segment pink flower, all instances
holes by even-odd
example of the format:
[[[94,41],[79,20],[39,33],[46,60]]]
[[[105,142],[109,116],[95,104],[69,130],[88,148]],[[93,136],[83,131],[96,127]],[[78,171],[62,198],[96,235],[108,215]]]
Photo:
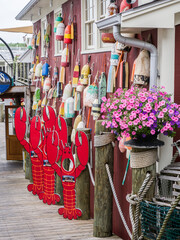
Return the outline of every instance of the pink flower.
[[[136,132],[134,131],[132,131],[132,135],[136,135]]]
[[[129,121],[128,124],[130,127],[132,125],[132,121]]]
[[[163,113],[164,111],[164,113],[168,111],[167,108],[163,108],[162,111]]]
[[[152,129],[150,133],[153,135],[155,134],[155,130]]]
[[[134,118],[131,114],[129,117],[130,120],[133,120]]]
[[[102,97],[102,101],[104,102],[108,100],[107,99],[104,95],[104,97]]]
[[[142,129],[142,125],[137,126],[140,128],[138,129]]]
[[[102,121],[102,122],[103,127],[106,123],[106,121]]]
[[[129,99],[130,104],[131,103],[134,103],[134,99]]]
[[[175,113],[174,112],[174,110],[170,109],[169,112],[171,114]]]
[[[164,117],[164,113],[162,112],[160,112],[158,116],[158,118],[163,118]]]
[[[110,103],[108,103],[107,102],[106,107],[109,107],[110,105]]]

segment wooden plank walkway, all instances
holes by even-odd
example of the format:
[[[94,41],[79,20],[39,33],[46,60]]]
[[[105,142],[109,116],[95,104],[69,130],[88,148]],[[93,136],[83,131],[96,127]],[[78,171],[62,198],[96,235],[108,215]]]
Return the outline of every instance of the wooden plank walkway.
[[[43,204],[38,198],[27,191],[27,186],[29,181],[24,178],[24,173],[22,169],[22,162],[14,161],[7,161],[5,155],[4,123],[0,123],[0,143],[1,141],[0,150],[0,240],[57,240],[55,239],[70,240],[76,239],[81,240],[93,240],[100,239],[121,240],[116,235],[109,238],[93,238],[93,220],[84,221],[80,220],[68,220],[59,215],[58,212],[59,205],[51,205]]]

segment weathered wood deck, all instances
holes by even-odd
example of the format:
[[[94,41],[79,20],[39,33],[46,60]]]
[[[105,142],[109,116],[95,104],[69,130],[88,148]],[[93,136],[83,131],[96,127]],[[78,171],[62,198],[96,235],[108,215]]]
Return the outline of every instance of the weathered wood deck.
[[[0,240],[54,240],[58,239],[69,240],[73,239],[84,240],[90,240],[101,239],[93,237],[93,220],[84,221],[80,220],[69,220],[65,219],[57,213],[59,206],[57,205],[51,205],[43,204],[38,198],[27,191],[27,186],[29,181],[24,178],[24,173],[22,169],[22,162],[14,161],[7,161],[5,155],[4,123],[0,123],[0,143],[1,141],[0,150]],[[115,236],[106,239],[116,240],[121,238]]]

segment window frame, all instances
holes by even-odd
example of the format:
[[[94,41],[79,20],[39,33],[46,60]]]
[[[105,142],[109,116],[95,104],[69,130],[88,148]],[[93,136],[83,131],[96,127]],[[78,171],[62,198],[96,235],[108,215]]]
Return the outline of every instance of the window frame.
[[[56,34],[53,30],[54,36],[54,55],[55,57],[60,56],[62,55],[63,47],[63,41],[56,41]],[[57,14],[61,13],[62,15],[62,6],[61,6],[55,10],[54,11],[54,23],[55,21],[55,20],[57,16]],[[58,52],[58,43],[60,48]]]
[[[44,42],[45,29],[47,26],[47,20],[46,16],[42,18],[41,21],[41,57],[46,57],[45,53]]]
[[[101,40],[101,36],[100,31],[95,23],[97,21],[104,18],[106,15],[106,13],[102,15],[101,14],[101,8],[100,8],[102,0],[94,0],[94,19],[88,19],[90,20],[86,21],[86,4],[84,0],[81,0],[81,54],[86,54],[96,52],[104,52],[111,51],[113,44],[107,43],[103,43]],[[87,41],[88,37],[86,30],[86,24],[90,23],[93,22],[94,24],[94,45],[90,46],[87,45]],[[109,0],[106,0],[106,9],[109,2]]]

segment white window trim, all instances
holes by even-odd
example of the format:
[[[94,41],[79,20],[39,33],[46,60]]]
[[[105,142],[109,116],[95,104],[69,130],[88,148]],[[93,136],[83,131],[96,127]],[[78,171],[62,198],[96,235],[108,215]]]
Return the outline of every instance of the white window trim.
[[[56,53],[56,41],[57,43],[55,34],[53,31],[54,35],[54,55],[55,57],[60,56],[62,55],[63,47],[63,41],[60,41],[61,47],[61,51],[58,53]],[[54,21],[55,23],[55,19],[58,12],[61,12],[62,14],[62,4],[61,6],[55,9],[54,12]]]
[[[87,36],[86,35],[85,22],[88,22],[86,21],[85,20],[85,1],[83,0],[81,0],[81,54],[85,54],[103,52],[107,52],[111,51],[112,46],[113,45],[108,43],[106,46],[101,46],[101,36],[97,27],[95,23],[95,25],[94,34],[94,39],[95,37],[94,47],[90,47],[86,48],[86,40]],[[100,20],[104,16],[100,16],[100,8],[98,8],[98,0],[95,0],[94,11],[94,16],[95,22],[98,20],[98,15]],[[91,21],[92,20],[88,21],[91,22]]]
[[[44,35],[43,22],[47,21],[46,15],[45,18],[44,16],[41,20],[41,57],[47,57],[45,55],[43,42],[44,40]]]

